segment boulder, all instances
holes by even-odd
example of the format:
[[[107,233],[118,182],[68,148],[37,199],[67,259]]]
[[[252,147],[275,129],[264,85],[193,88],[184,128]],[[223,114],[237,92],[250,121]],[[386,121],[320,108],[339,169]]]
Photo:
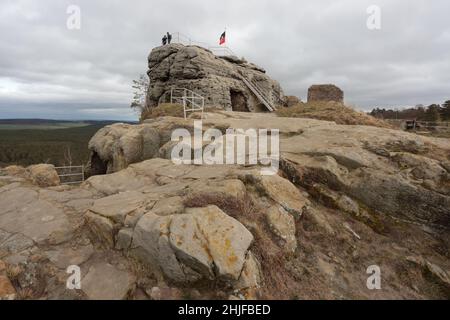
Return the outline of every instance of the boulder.
[[[295,222],[294,217],[279,205],[274,205],[267,210],[265,214],[267,222],[272,232],[284,242],[284,247],[287,252],[291,253],[295,252],[297,246]]]
[[[263,176],[254,175],[251,179],[256,185],[261,192],[269,197],[277,203],[288,212],[292,214],[297,217],[301,216],[304,208],[308,203],[308,201],[300,192],[296,186],[292,184],[289,180],[283,178],[277,175]]]
[[[287,107],[290,107],[298,105],[301,101],[298,97],[294,96],[285,96],[285,103]]]
[[[60,184],[60,180],[54,166],[49,164],[38,164],[27,167],[27,171],[32,181],[37,185],[41,187],[47,187],[56,186]]]
[[[210,280],[217,279],[233,283],[239,279],[249,247],[253,240],[251,233],[239,222],[224,213],[216,206],[210,206],[203,208],[193,208],[187,209],[185,214],[180,215],[158,216],[151,212],[143,216],[138,223],[134,231],[132,247],[137,255],[144,261],[160,268],[169,279],[179,282],[190,282],[202,279]]]

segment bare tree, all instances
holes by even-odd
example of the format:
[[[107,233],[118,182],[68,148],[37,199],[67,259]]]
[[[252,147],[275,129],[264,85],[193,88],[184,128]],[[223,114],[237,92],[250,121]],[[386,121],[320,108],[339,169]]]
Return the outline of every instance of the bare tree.
[[[140,74],[139,79],[133,81],[132,87],[134,91],[133,92],[134,95],[131,104],[131,108],[132,108],[141,112],[146,108],[146,99],[149,83],[149,79],[147,75],[145,74]]]
[[[72,166],[72,158],[71,149],[69,145],[65,147],[67,148],[66,149],[64,153],[64,157],[65,161],[64,165],[67,166]]]

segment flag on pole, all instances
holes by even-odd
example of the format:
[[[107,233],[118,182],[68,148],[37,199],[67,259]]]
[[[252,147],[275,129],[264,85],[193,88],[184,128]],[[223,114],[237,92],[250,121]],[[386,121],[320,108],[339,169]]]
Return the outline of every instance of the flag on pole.
[[[220,37],[219,41],[219,45],[221,45],[225,43],[226,36],[226,32],[224,31]]]

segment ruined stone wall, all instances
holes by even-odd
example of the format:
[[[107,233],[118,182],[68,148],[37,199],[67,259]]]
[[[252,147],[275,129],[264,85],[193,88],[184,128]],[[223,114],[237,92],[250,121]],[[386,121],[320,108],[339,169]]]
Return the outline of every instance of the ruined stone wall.
[[[329,101],[344,102],[344,94],[342,90],[336,86],[332,84],[324,84],[322,85],[312,85],[308,90],[308,102],[315,101]]]

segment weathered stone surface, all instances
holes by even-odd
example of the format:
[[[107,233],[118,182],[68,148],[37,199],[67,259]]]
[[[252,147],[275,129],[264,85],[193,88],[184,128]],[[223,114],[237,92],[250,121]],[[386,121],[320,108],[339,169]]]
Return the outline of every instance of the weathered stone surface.
[[[123,224],[127,215],[133,214],[137,210],[141,208],[145,209],[146,203],[146,199],[145,195],[139,192],[135,191],[126,191],[117,194],[99,199],[95,201],[93,206],[90,209],[91,212],[95,213],[112,220],[113,222]]]
[[[104,263],[99,263],[90,267],[89,271],[81,281],[81,288],[90,300],[121,300],[126,298],[129,293],[134,289],[135,277],[128,272],[120,270],[110,264]]]
[[[324,84],[320,85],[312,85],[308,90],[308,102],[317,101],[330,101],[343,102],[344,98],[344,94],[342,90],[336,86],[331,84]]]
[[[82,184],[87,188],[91,188],[98,192],[102,193],[106,195],[112,195],[121,192],[132,190],[139,190],[152,183],[144,176],[136,176],[136,173],[130,168],[125,169],[107,176],[105,175],[99,175],[91,177]]]
[[[0,201],[0,215],[12,211],[16,212],[22,209],[26,205],[35,201],[38,199],[38,193],[34,190],[27,188],[21,187],[19,188],[14,188],[6,191],[1,194]]]
[[[59,203],[63,203],[75,200],[92,199],[93,195],[89,190],[77,188],[71,188],[65,185],[68,189],[57,190],[53,190],[49,188],[45,189],[41,189],[39,192],[39,196],[41,199]],[[64,187],[62,186],[58,186],[57,188]]]
[[[113,222],[109,219],[105,217],[101,216],[90,211],[88,211],[85,215],[86,222],[88,226],[91,230],[94,235],[109,247],[114,247],[115,229]]]
[[[154,157],[158,152],[160,145],[160,136],[157,130],[149,126],[133,126],[126,124],[117,124],[113,126],[107,126],[99,130],[90,141],[88,147],[92,150],[91,161],[91,174],[101,174],[115,172],[125,167],[129,164],[137,162]]]
[[[269,176],[254,176],[255,181],[257,185],[265,194],[271,198],[286,210],[295,216],[300,217],[302,213],[303,209],[308,203],[308,201],[293,184],[289,181],[277,175],[273,175]]]
[[[233,287],[239,290],[253,288],[258,288],[261,284],[261,268],[259,263],[252,253],[249,252],[244,263],[244,266],[237,284]]]
[[[94,252],[93,245],[88,245],[76,249],[68,248],[64,247],[53,250],[47,251],[46,254],[50,261],[55,264],[58,268],[66,270],[68,266],[75,265],[79,266],[90,258]]]
[[[210,180],[205,181],[203,180],[190,184],[188,194],[195,194],[199,195],[204,194],[210,194],[221,195],[225,198],[233,198],[238,200],[242,200],[246,193],[246,188],[243,182],[237,179],[226,179],[228,180],[214,181],[216,180],[208,181]]]
[[[275,235],[282,239],[285,243],[284,247],[286,251],[291,253],[295,251],[297,247],[297,242],[295,234],[296,230],[294,217],[285,210],[280,205],[274,205],[267,210],[266,215],[267,222],[270,228]]]
[[[416,264],[420,266],[429,272],[433,277],[444,285],[450,288],[450,274],[442,269],[441,267],[431,262],[420,256],[409,256],[405,258],[407,259],[406,260],[412,263]]]
[[[14,300],[16,296],[16,290],[15,290],[7,276],[5,275],[0,274],[0,300]]]
[[[27,171],[29,174],[32,181],[37,185],[41,187],[45,187],[56,186],[60,184],[60,180],[58,175],[53,165],[47,164],[37,164],[39,165],[34,165],[27,167]]]
[[[23,167],[15,165],[11,165],[4,168],[3,169],[8,175],[15,176],[25,176],[26,174],[26,169]]]
[[[235,281],[239,278],[249,246],[253,240],[251,233],[241,224],[236,220],[228,216],[215,206],[211,206],[203,208],[193,208],[187,209],[184,215],[158,216],[150,212],[141,218],[134,231],[132,247],[143,249],[137,253],[144,260],[149,263],[160,267],[167,277],[178,282],[184,282],[198,280],[200,276],[206,279],[218,278],[224,280]]]
[[[18,270],[8,268],[8,273],[19,274],[9,279],[20,288],[33,289],[32,298],[84,298],[78,290],[66,290],[64,283],[67,278],[64,267],[68,263],[81,263],[84,276],[91,265],[101,261],[115,263],[118,270],[133,270],[140,278],[141,291],[154,287],[164,288],[167,284],[198,287],[203,297],[223,298],[233,294],[241,299],[252,297],[267,297],[267,292],[281,298],[305,297],[346,298],[446,298],[449,266],[446,254],[448,235],[440,231],[449,225],[449,181],[447,164],[450,145],[448,140],[423,137],[399,131],[360,126],[340,126],[331,122],[303,119],[278,118],[272,114],[241,113],[206,113],[208,126],[213,125],[219,128],[280,128],[281,165],[278,176],[262,178],[259,174],[260,166],[225,166],[175,165],[168,159],[153,159],[130,164],[118,155],[115,169],[126,168],[118,172],[90,178],[82,187],[60,187],[43,189],[0,172],[0,258]],[[372,263],[373,259],[381,261],[384,272],[392,276],[382,291],[368,292],[354,272],[363,263]],[[296,227],[302,249],[292,258],[279,246],[286,244],[276,238],[293,239],[282,234],[295,234],[291,215],[301,210],[303,214]],[[160,135],[161,143],[167,140],[170,130],[180,125],[179,119],[164,117],[148,125]],[[137,125],[118,132],[107,154],[120,153],[121,135],[127,135],[126,143],[139,145],[142,138],[127,134],[127,130],[140,130]],[[89,250],[78,251],[89,245],[87,226],[109,246],[104,248],[91,236],[96,251],[89,259]],[[244,197],[246,207],[228,207],[209,194],[227,199]],[[185,209],[191,194],[196,191],[210,199],[190,209]],[[96,201],[99,213],[90,212],[92,221],[82,225],[85,205]],[[414,269],[404,258],[413,252],[427,255]],[[131,252],[146,262],[147,273],[141,274],[141,269],[134,259],[126,259]],[[218,285],[213,295],[208,295],[206,280]],[[265,219],[269,220],[278,237],[269,235]],[[133,194],[143,196],[145,205],[135,203]],[[222,209],[199,208],[215,202]],[[246,229],[253,231],[257,243],[250,247],[252,237]],[[127,151],[130,155],[142,149],[130,147]],[[271,214],[265,210],[271,207],[279,208]],[[20,297],[28,292],[19,290]],[[398,277],[398,270],[406,270]],[[291,212],[280,215],[283,210]]]
[[[191,214],[183,214],[185,215],[175,216],[172,219],[169,230],[170,234],[169,238],[171,246],[174,250],[179,260],[185,264],[198,272],[207,278],[213,278],[213,258],[209,252],[208,247],[208,243],[198,226],[195,216]]]
[[[239,128],[275,128],[280,130],[281,169],[289,176],[289,180],[311,192],[319,184],[341,195],[345,194],[348,198],[336,199],[340,207],[347,206],[346,211],[356,214],[357,206],[362,205],[370,209],[410,219],[448,225],[449,189],[449,176],[442,164],[446,162],[450,148],[448,140],[423,137],[400,131],[374,127],[337,125],[331,122],[306,119],[279,118],[271,114],[249,113],[226,117],[215,113],[206,113],[208,121],[204,123],[204,129],[209,126]],[[131,165],[132,172],[119,172],[119,176],[104,178],[93,177],[86,182],[109,194],[127,190],[136,190],[152,183],[157,184],[155,171],[163,173],[174,166],[168,161],[162,167],[152,162],[143,161],[140,165],[143,169]],[[235,170],[227,166],[178,166],[176,175],[168,177],[179,181],[180,174],[185,179],[191,178],[198,180],[224,179]],[[308,202],[290,187],[287,192],[280,192],[275,189],[271,198],[282,205],[294,200],[291,209],[299,213],[303,204]],[[154,128],[165,129],[179,127],[184,120],[172,118],[165,118],[148,124]],[[183,191],[183,183],[179,182],[177,193]],[[170,189],[174,185],[167,180],[165,188]],[[140,130],[131,126],[126,130]],[[288,201],[278,197],[289,197]],[[149,185],[148,190],[155,188]]]
[[[197,222],[199,229],[207,240],[209,253],[212,257],[219,277],[224,279],[237,280],[242,269],[246,253],[253,240],[253,236],[241,223],[225,214],[220,209],[215,206],[209,206],[205,208],[197,208],[187,209],[187,213],[193,215]]]
[[[133,233],[133,229],[129,228],[124,228],[119,231],[117,235],[116,248],[116,249],[121,250],[126,250],[130,248],[132,241]]]
[[[291,107],[296,105],[300,103],[301,101],[298,97],[294,96],[286,96],[285,99],[284,98],[287,107]]]
[[[48,242],[57,243],[65,240],[70,235],[73,228],[70,224],[63,210],[47,201],[38,199],[36,191],[25,188],[17,188],[3,193],[0,199],[0,228],[11,233],[19,233],[36,242]]]
[[[179,300],[183,299],[182,291],[176,288],[161,287],[153,287],[145,292],[149,295],[152,300]]]
[[[240,78],[239,72],[245,74],[248,79],[257,83],[276,106],[282,103],[283,93],[278,83],[267,76],[263,69],[238,58],[228,57],[218,57],[208,50],[197,46],[184,46],[180,44],[171,44],[171,45],[154,48],[149,56],[148,61],[150,84],[147,99],[147,103],[151,108],[170,98],[170,88],[187,88],[205,97],[206,106],[228,110],[241,111],[255,111],[265,109]]]
[[[156,202],[157,203],[153,206],[152,211],[154,214],[163,216],[168,215],[179,214],[183,212],[184,210],[183,200],[182,197],[178,196],[173,196],[175,197],[170,197],[164,198]]]
[[[0,241],[0,251],[3,251],[14,254],[22,251],[33,246],[34,244],[33,240],[25,236],[20,233],[13,234],[9,233],[9,236],[2,241]]]

